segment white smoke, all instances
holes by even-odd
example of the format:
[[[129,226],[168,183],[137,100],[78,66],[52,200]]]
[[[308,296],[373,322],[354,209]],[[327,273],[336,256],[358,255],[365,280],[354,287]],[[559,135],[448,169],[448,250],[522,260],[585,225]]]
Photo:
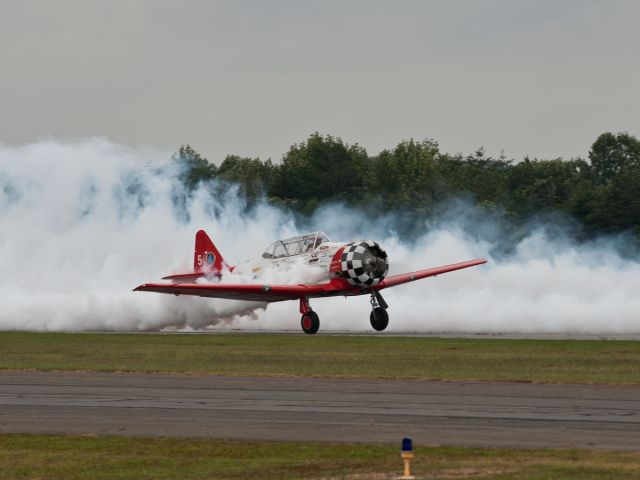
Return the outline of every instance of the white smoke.
[[[129,148],[101,139],[92,139],[74,143],[46,141],[24,146],[0,146],[0,330],[140,330],[221,328],[256,329],[299,329],[298,302],[284,302],[268,305],[247,302],[172,296],[130,291],[139,284],[156,281],[163,275],[191,270],[194,233],[204,227],[230,264],[257,256],[275,239],[299,233],[292,218],[265,203],[247,211],[234,188],[212,197],[209,185],[196,192],[183,211],[176,207],[176,198],[181,196],[169,172],[160,173],[158,167],[165,164],[171,152]],[[431,228],[411,244],[383,218],[371,218],[337,206],[324,208],[314,217],[312,229],[323,229],[336,240],[373,239],[381,243],[390,255],[391,275],[485,256],[491,263],[382,291],[390,307],[390,331],[634,333],[640,332],[639,312],[640,264],[623,259],[607,242],[577,246],[553,232],[553,226],[532,228],[508,256],[494,256],[495,242],[468,235],[471,228],[494,233],[481,238],[499,238],[501,230],[489,221],[478,222],[456,216]],[[316,299],[311,302],[321,319],[322,330],[370,330],[368,297]],[[271,283],[314,282],[313,273],[297,265],[288,272],[266,271],[259,281]],[[236,277],[222,281],[256,281],[252,278]]]

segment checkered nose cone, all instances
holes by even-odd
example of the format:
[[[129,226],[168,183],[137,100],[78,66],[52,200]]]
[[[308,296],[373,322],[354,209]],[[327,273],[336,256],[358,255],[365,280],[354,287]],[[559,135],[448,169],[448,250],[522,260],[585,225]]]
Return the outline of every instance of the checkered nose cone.
[[[373,286],[378,284],[384,279],[388,272],[389,267],[387,254],[378,243],[371,241],[360,241],[347,244],[344,248],[341,260],[341,269],[343,277],[352,285],[357,286]]]

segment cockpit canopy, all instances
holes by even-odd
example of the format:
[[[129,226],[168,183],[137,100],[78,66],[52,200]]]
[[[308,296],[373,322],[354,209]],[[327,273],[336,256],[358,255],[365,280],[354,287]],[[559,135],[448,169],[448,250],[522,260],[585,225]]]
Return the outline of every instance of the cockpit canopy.
[[[322,232],[314,232],[308,234],[274,242],[274,243],[269,246],[262,255],[263,258],[272,259],[298,255],[312,251],[321,244],[330,241],[328,236]]]

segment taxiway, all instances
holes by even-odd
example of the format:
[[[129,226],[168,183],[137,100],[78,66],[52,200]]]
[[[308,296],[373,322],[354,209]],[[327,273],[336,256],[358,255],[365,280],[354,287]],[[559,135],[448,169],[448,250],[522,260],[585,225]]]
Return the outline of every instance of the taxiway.
[[[579,385],[553,385],[319,378],[195,376],[87,373],[3,372],[0,376],[0,432],[49,433],[92,435],[174,436],[258,440],[295,440],[333,442],[365,442],[396,443],[404,436],[411,436],[417,444],[513,447],[580,447],[640,450],[640,388]]]

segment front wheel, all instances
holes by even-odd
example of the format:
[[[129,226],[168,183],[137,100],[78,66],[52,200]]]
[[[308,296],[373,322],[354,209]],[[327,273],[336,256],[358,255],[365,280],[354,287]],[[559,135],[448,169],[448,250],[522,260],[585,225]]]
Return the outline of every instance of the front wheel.
[[[370,321],[372,326],[374,330],[378,331],[382,331],[386,329],[389,321],[389,317],[387,312],[384,308],[380,307],[375,307],[372,311],[370,315]]]
[[[318,315],[314,311],[310,311],[301,316],[301,326],[303,331],[307,334],[315,334],[319,329],[320,323]]]

